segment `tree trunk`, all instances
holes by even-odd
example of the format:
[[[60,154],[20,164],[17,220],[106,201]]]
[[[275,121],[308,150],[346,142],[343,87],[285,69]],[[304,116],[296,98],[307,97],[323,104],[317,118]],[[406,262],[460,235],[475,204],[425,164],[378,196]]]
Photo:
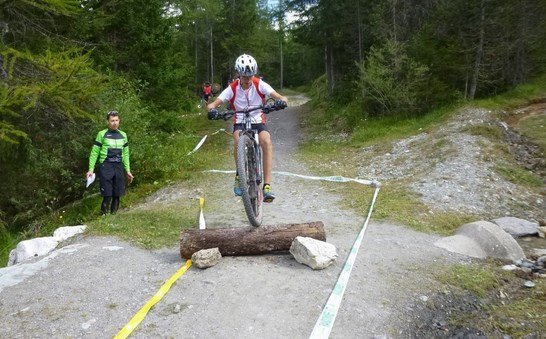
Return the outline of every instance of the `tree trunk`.
[[[288,251],[292,242],[297,236],[310,237],[319,240],[326,241],[323,223],[320,221],[307,223],[275,225],[256,227],[221,228],[217,229],[206,229],[202,230],[196,229],[186,230],[182,230],[180,236],[180,252],[182,257],[186,259],[190,259],[192,254],[200,250],[218,247],[220,252],[223,256],[230,255],[251,255],[262,254],[279,251]]]
[[[358,1],[357,6],[357,18],[358,38],[358,44],[359,60],[359,64],[363,63],[362,62],[362,27],[360,13],[360,1]]]
[[[212,26],[211,24],[210,33],[210,68],[211,72],[210,79],[210,83],[213,84],[214,82],[214,64],[213,45],[213,37]]]
[[[334,70],[333,51],[333,47],[329,44],[328,43],[325,47],[325,64],[326,68],[327,84],[328,93],[330,96],[333,92],[334,86]]]
[[[485,0],[481,0],[480,26],[479,39],[476,51],[474,66],[473,74],[471,83],[470,87],[469,100],[473,100],[476,92],[480,69],[481,63],[481,59],[483,52],[484,41],[485,29]]]

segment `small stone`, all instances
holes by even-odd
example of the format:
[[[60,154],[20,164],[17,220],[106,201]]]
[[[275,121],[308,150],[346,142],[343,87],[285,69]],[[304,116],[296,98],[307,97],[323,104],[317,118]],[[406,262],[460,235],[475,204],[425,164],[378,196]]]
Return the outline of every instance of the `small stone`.
[[[535,283],[529,280],[525,282],[524,285],[526,287],[531,288],[535,287]]]
[[[181,309],[181,305],[180,304],[176,304],[174,307],[173,312],[175,313],[179,313]]]
[[[82,329],[86,330],[90,328],[92,324],[96,322],[96,319],[90,319],[90,320],[86,322],[81,325]]]
[[[217,265],[222,256],[218,248],[205,249],[198,251],[193,254],[191,259],[194,265],[199,268],[207,268]]]
[[[427,302],[428,300],[428,296],[421,296],[418,298],[424,302]]]
[[[511,264],[509,265],[504,265],[502,268],[503,270],[508,271],[513,271],[519,268],[515,265]]]

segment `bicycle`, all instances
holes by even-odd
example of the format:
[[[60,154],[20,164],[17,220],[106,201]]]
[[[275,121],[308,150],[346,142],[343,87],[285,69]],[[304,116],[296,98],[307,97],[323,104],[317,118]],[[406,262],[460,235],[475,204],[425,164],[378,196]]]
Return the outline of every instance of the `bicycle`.
[[[237,148],[237,159],[236,166],[239,177],[243,203],[248,218],[251,224],[256,227],[260,226],[263,219],[263,191],[262,187],[263,181],[263,174],[262,151],[259,144],[258,131],[252,128],[252,119],[250,113],[260,109],[266,114],[286,107],[273,104],[256,105],[238,111],[230,110],[219,112],[215,118],[216,120],[221,119],[227,120],[239,113],[244,113],[242,122],[243,128],[240,132]]]

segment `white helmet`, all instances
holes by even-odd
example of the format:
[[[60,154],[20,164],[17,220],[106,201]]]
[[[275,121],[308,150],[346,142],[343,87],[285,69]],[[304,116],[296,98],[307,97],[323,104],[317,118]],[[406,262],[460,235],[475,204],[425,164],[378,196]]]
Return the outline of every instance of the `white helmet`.
[[[240,76],[252,76],[256,74],[257,74],[257,70],[258,68],[256,60],[251,56],[246,54],[243,54],[237,58],[235,64],[235,68],[236,72],[238,72]]]

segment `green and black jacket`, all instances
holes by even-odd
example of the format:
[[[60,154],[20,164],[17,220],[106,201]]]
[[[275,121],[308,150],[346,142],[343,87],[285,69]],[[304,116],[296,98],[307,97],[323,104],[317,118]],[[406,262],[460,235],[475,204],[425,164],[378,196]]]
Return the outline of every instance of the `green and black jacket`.
[[[130,172],[129,150],[128,143],[128,139],[126,133],[120,130],[113,131],[108,129],[106,129],[99,132],[92,148],[89,160],[89,171],[93,171],[97,160],[101,165],[103,162],[122,163],[126,172]]]

